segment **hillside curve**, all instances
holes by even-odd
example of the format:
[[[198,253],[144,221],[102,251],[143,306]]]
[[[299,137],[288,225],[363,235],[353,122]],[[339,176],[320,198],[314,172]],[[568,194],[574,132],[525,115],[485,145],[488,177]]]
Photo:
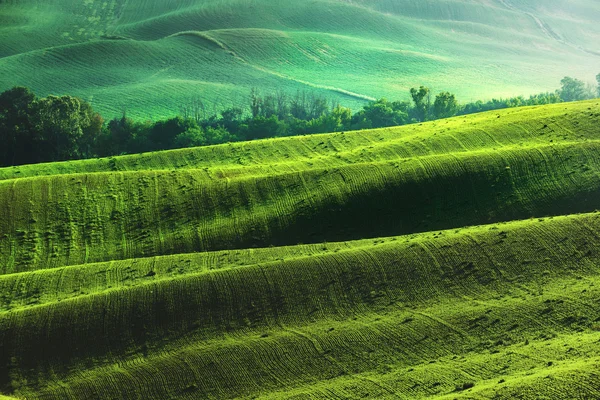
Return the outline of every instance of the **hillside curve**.
[[[20,399],[375,398],[594,398],[600,396],[597,369],[600,364],[600,155],[600,103],[591,101],[492,112],[396,128],[267,140],[127,156],[0,169],[0,394]]]

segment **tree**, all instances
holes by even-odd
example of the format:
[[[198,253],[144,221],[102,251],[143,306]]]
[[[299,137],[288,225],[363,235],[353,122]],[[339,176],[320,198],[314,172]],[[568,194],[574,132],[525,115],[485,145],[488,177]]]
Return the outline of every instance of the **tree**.
[[[269,118],[266,118],[261,116],[251,119],[248,124],[248,128],[245,137],[246,140],[250,140],[267,138],[279,136],[283,136],[285,132],[285,124],[274,115]]]
[[[111,120],[101,136],[97,141],[96,148],[97,155],[102,156],[110,156],[122,154],[141,152],[149,150],[149,144],[148,137],[152,124],[136,122],[124,115],[122,117]]]
[[[259,117],[261,115],[261,111],[263,106],[263,101],[257,89],[252,87],[250,95],[250,106],[252,117],[255,118]]]
[[[541,93],[536,95],[531,95],[530,98],[526,101],[526,105],[542,105],[560,103],[562,100],[557,93]]]
[[[285,92],[281,91],[277,91],[276,93],[277,111],[277,115],[280,120],[283,120],[287,118],[290,112],[290,108],[289,104],[288,97]]]
[[[401,112],[407,115],[408,117],[408,115],[411,111],[412,106],[411,106],[410,102],[404,101],[395,101],[391,103],[391,105],[392,109],[397,112]]]
[[[124,114],[122,118],[115,118],[109,121],[102,133],[96,144],[96,154],[102,157],[121,154],[128,145],[131,140],[129,129],[125,128],[129,123],[133,123],[133,120],[128,119]]]
[[[146,150],[154,151],[159,150],[163,150],[175,148],[175,138],[179,135],[191,129],[198,128],[198,126],[194,119],[185,119],[181,117],[176,117],[165,121],[159,121],[154,124],[148,133]]]
[[[580,100],[584,100],[587,98],[586,91],[586,86],[584,82],[580,80],[574,78],[568,77],[564,77],[561,81],[561,89],[559,90],[559,94],[562,100],[566,102],[576,101]]]
[[[217,124],[213,127],[221,126],[230,132],[234,132],[239,130],[239,128],[243,121],[242,117],[243,115],[243,110],[239,108],[230,108],[225,110],[221,112],[221,119],[217,121]]]
[[[305,91],[297,91],[296,95],[292,99],[290,103],[290,114],[296,119],[305,121],[308,115],[307,106],[308,101],[307,96]]]
[[[196,128],[191,128],[180,134],[176,136],[175,140],[175,144],[176,148],[185,148],[203,146],[208,144],[205,132],[199,127],[194,127]]]
[[[352,113],[351,109],[338,105],[330,112],[329,116],[333,122],[333,130],[329,130],[326,132],[335,132],[344,130],[348,128],[351,123]]]
[[[203,101],[198,97],[194,97],[186,104],[180,106],[179,111],[181,116],[185,119],[194,119],[199,124],[206,116],[206,107]]]
[[[206,138],[209,145],[219,144],[237,141],[239,139],[223,127],[218,127],[214,128],[209,126],[205,131]]]
[[[316,95],[313,92],[308,99],[307,108],[307,119],[309,120],[318,118],[328,113],[329,107],[327,99],[323,97]]]
[[[77,157],[77,144],[83,135],[79,118],[80,104],[76,99],[68,96],[61,97],[53,96],[48,96],[47,98],[41,99],[36,103],[34,118],[36,128],[41,134],[41,141],[45,148],[45,155],[40,154],[37,162],[64,160],[72,159]]]
[[[363,109],[356,113],[352,119],[352,128],[354,129],[377,128],[395,126],[406,124],[409,118],[407,113],[408,109],[408,104],[403,102],[389,102],[387,99],[383,98],[363,106]]]
[[[275,96],[269,94],[264,97],[262,101],[262,107],[261,111],[259,115],[263,117],[269,118],[278,114],[277,111],[277,104]]]
[[[598,84],[597,89],[597,95],[600,99],[600,75],[599,73],[596,77],[597,83]]]
[[[93,156],[96,142],[101,133],[104,121],[99,114],[94,112],[90,104],[78,98],[70,96],[50,96],[38,99],[28,88],[16,87],[0,94],[0,141],[3,145],[0,149],[0,165],[15,165],[54,161],[59,161]]]
[[[431,103],[430,98],[430,92],[429,88],[422,86],[418,90],[415,88],[411,88],[410,91],[411,96],[415,105],[414,109],[417,120],[422,122],[427,120]]]
[[[92,144],[99,134],[103,122],[100,116],[94,112],[91,106],[81,99],[70,96],[48,96],[35,102],[32,117],[33,125],[37,133],[37,140],[40,147],[35,162],[61,161],[80,158],[86,155],[89,149],[81,149],[81,143]]]
[[[342,131],[349,128],[352,117],[352,113],[350,109],[338,105],[328,114],[322,114],[319,118],[308,121],[305,127],[305,133],[326,133]]]
[[[436,96],[433,108],[433,111],[435,118],[447,118],[456,115],[459,108],[455,95],[448,92],[442,92]]]
[[[83,134],[78,142],[79,154],[81,158],[90,158],[96,155],[95,150],[98,141],[102,133],[104,124],[104,120],[99,113],[94,112],[90,104],[86,102],[81,102],[81,112],[86,115],[88,115],[89,120],[89,124],[87,124],[82,127]]]
[[[35,153],[38,153],[34,146],[38,136],[32,125],[31,116],[36,101],[36,97],[29,89],[22,87],[15,87],[0,94],[0,166],[6,166],[17,165],[35,162]]]

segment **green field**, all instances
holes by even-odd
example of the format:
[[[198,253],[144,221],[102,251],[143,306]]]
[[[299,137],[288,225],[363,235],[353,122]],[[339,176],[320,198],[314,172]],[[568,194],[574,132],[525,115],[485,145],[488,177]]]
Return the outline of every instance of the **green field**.
[[[287,0],[182,0],[169,2],[161,0],[9,0],[0,2],[0,92],[18,84],[29,87],[42,97],[48,94],[71,94],[88,100],[106,117],[120,116],[123,111],[137,119],[157,119],[178,114],[180,106],[200,97],[207,105],[209,111],[246,103],[250,88],[257,87],[266,92],[280,90],[290,93],[306,89],[331,98],[355,109],[372,98],[408,99],[408,88],[423,84],[437,92],[450,89],[463,102],[500,96],[526,95],[556,89],[562,76],[569,75],[591,82],[597,73],[600,56],[600,4],[593,0],[516,1],[512,0],[318,0],[306,2]]]
[[[504,110],[388,129],[275,139],[101,159],[0,168],[0,394],[26,399],[189,399],[209,398],[312,399],[380,398],[485,399],[593,399],[600,395],[600,141],[600,102],[594,101]]]

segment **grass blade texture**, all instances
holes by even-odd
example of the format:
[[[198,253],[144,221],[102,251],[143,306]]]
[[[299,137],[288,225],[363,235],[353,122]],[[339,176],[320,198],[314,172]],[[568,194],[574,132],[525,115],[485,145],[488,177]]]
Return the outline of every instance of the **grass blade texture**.
[[[15,399],[380,398],[502,398],[592,399],[600,397],[600,213],[600,104],[594,101],[504,110],[396,128],[265,140],[101,159],[0,168],[0,393]],[[130,28],[143,33],[143,26],[132,17]]]

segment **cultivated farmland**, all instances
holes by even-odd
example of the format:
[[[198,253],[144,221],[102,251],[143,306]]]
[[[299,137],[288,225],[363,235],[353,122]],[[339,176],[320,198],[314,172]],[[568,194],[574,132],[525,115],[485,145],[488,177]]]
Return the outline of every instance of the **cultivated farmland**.
[[[311,1],[281,0],[137,0],[7,0],[0,3],[0,92],[16,85],[27,86],[40,96],[69,94],[83,98],[108,119],[121,115],[124,110],[135,119],[157,119],[177,114],[181,107],[200,97],[211,110],[245,103],[252,86],[269,92],[278,89],[291,94],[299,90],[311,90],[355,109],[371,98],[408,99],[408,89],[423,84],[437,92],[448,89],[464,102],[500,96],[527,95],[554,89],[565,74],[588,80],[598,73],[600,3],[594,0],[515,1],[511,0],[325,0]]]
[[[596,398],[600,396],[600,252],[600,104],[595,101],[505,110],[389,129],[274,139],[109,158],[0,169],[0,393],[17,398],[35,399],[360,398]]]

